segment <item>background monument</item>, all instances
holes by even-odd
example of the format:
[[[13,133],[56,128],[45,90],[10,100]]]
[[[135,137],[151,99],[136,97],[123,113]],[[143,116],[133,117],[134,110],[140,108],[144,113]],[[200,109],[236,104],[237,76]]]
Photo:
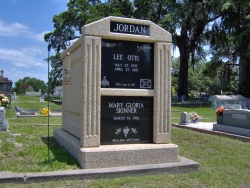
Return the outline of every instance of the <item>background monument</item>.
[[[14,83],[10,80],[7,79],[9,78],[4,77],[3,74],[4,72],[2,68],[0,71],[0,94],[3,94],[8,97],[9,101],[8,107],[11,107],[11,100],[12,100],[11,96],[12,88],[12,83]]]

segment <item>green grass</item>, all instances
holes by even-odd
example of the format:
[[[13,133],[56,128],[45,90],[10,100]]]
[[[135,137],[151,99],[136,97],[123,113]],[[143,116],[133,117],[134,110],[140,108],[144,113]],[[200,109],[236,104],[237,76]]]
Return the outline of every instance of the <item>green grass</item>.
[[[181,113],[184,112],[189,112],[187,113],[194,112],[198,113],[199,116],[201,116],[200,122],[216,122],[216,119],[215,110],[214,110],[210,107],[200,107],[196,108],[190,107],[172,107],[172,112],[171,116],[172,120],[172,123],[176,123],[180,122]]]
[[[13,108],[15,106],[19,106],[23,108],[23,109],[27,108],[38,109],[42,108],[46,106],[48,106],[48,102],[47,101],[41,102],[39,101],[39,97],[37,96],[28,96],[23,95],[19,96],[19,102],[17,103],[12,103]],[[59,105],[57,105],[51,102],[50,103],[50,108],[55,109],[59,109],[62,107]]]
[[[129,176],[120,178],[105,179],[101,178],[93,180],[62,180],[51,182],[29,183],[31,184],[19,183],[9,183],[1,184],[0,187],[95,187],[103,188],[110,187],[128,187],[132,188],[137,187],[214,187],[222,188],[225,187],[245,188],[250,187],[250,143],[243,142],[233,139],[220,136],[202,134],[188,130],[172,127],[172,143],[179,145],[180,155],[200,163],[200,173],[192,173],[171,175],[163,173],[152,175]],[[50,163],[48,163],[47,130],[48,132],[47,121],[48,118],[44,117],[28,118],[17,118],[13,112],[13,109],[7,109],[6,115],[9,120],[9,132],[0,132],[0,171],[23,172],[40,172],[60,170],[75,169],[79,168],[77,161],[72,157],[62,148],[57,143],[53,138],[53,129],[61,126],[50,126]],[[180,118],[180,114],[183,110],[188,112],[195,111],[204,118],[200,121],[206,121],[211,122],[215,121],[215,111],[209,108],[191,108],[173,107],[172,118]],[[51,124],[61,124],[61,117],[50,117]],[[173,119],[173,121],[179,122],[180,120]],[[38,124],[43,124],[40,126],[35,126]],[[20,96],[20,101],[23,99]]]
[[[50,149],[50,155],[48,158],[48,118],[46,117],[18,118],[16,115],[14,108],[16,106],[21,106],[24,110],[27,108],[33,108],[38,110],[46,106],[47,102],[39,102],[38,97],[26,96],[20,96],[20,103],[12,103],[12,108],[6,110],[6,117],[9,122],[9,132],[0,132],[0,171],[25,172],[32,172],[51,171],[63,169],[77,169],[78,165],[77,161],[72,157],[62,148],[58,144],[53,138],[53,129],[61,127],[62,121],[62,117],[49,117],[50,125],[50,135],[49,139],[50,143],[49,147]],[[53,113],[53,109],[60,109],[62,106],[50,103],[50,108]],[[50,164],[47,162],[49,157],[50,160]]]

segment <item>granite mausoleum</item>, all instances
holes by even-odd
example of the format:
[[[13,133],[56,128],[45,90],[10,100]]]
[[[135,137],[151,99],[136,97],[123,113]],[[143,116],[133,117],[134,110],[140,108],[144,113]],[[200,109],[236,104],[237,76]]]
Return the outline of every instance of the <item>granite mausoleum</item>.
[[[61,55],[63,62],[63,76],[62,129],[54,129],[54,138],[78,160],[82,168],[104,168],[111,167],[169,163],[178,162],[179,149],[177,145],[171,143],[171,47],[171,34],[150,21],[115,17],[109,17],[86,25],[82,29],[82,36]]]

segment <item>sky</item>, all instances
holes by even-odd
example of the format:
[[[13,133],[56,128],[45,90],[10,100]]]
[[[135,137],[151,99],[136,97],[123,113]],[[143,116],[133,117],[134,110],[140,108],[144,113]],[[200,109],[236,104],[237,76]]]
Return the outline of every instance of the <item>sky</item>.
[[[52,19],[54,15],[58,15],[62,12],[67,10],[67,4],[68,0],[0,0],[0,69],[4,70],[3,76],[7,78],[13,82],[13,88],[15,82],[26,77],[36,78],[42,80],[46,83],[47,82],[48,66],[46,59],[48,56],[48,52],[47,47],[48,43],[44,41],[44,34],[54,30]],[[53,48],[50,53],[53,55]]]

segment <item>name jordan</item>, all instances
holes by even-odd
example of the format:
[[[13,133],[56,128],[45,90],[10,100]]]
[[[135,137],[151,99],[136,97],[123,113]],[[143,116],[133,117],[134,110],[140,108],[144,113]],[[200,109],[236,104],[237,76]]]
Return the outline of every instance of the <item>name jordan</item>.
[[[120,23],[116,23],[114,28],[113,31],[116,32],[124,33],[139,34],[146,35],[147,26],[133,25]]]

